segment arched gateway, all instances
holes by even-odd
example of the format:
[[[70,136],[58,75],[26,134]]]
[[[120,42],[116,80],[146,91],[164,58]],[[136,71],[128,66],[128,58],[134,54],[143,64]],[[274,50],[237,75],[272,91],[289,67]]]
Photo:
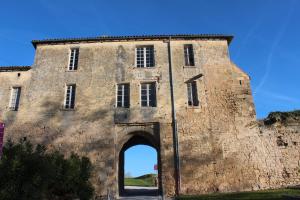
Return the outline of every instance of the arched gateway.
[[[157,122],[137,123],[123,123],[119,120],[114,128],[116,136],[115,141],[115,153],[116,151],[115,158],[116,164],[115,177],[115,181],[113,185],[115,192],[117,198],[124,196],[130,196],[130,194],[137,195],[135,194],[126,192],[124,185],[124,171],[125,151],[134,146],[139,145],[146,145],[151,147],[155,149],[157,154],[158,176],[158,190],[150,192],[145,192],[141,193],[138,190],[138,195],[165,195],[169,193],[173,193],[174,189],[174,172],[173,163],[172,144],[167,146],[164,142],[166,137],[170,137],[165,133],[171,134],[172,132],[171,126],[168,124],[161,124]]]
[[[154,136],[147,132],[143,131],[137,131],[135,132],[129,133],[127,137],[128,139],[123,143],[122,147],[119,152],[118,176],[118,182],[119,196],[141,195],[160,195],[162,192],[161,170],[160,148],[159,139],[154,137]],[[158,175],[158,190],[148,191],[149,192],[139,191],[129,191],[125,189],[124,184],[124,164],[125,158],[124,160],[125,151],[130,148],[137,145],[147,145],[154,148],[155,149],[157,153]]]

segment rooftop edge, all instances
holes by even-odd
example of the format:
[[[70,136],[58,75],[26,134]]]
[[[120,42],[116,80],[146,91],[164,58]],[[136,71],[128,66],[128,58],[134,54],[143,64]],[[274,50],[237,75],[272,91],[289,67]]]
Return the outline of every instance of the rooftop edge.
[[[229,45],[233,38],[233,36],[231,35],[215,34],[177,34],[173,35],[150,35],[128,36],[103,36],[91,37],[69,38],[55,38],[51,39],[33,40],[31,41],[35,49],[38,44],[52,44],[63,43],[84,42],[110,41],[131,40],[150,40],[173,39],[184,39],[188,40],[193,39],[218,39],[227,40],[227,41]]]
[[[31,66],[0,66],[0,72],[16,71],[27,71],[31,69]]]

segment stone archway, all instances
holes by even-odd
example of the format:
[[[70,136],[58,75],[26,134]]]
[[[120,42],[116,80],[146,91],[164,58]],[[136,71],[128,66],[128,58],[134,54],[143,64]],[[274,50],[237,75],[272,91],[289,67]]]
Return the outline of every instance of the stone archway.
[[[124,157],[125,151],[130,148],[137,145],[146,145],[152,147],[156,150],[157,154],[158,175],[158,189],[156,192],[157,195],[160,195],[162,192],[161,170],[161,166],[160,143],[152,135],[146,132],[142,131],[138,132],[136,132],[130,133],[128,139],[123,143],[122,147],[119,152],[118,176],[118,180],[119,196],[126,196],[131,194],[126,193],[124,186]],[[150,195],[148,194],[139,194],[142,195]]]

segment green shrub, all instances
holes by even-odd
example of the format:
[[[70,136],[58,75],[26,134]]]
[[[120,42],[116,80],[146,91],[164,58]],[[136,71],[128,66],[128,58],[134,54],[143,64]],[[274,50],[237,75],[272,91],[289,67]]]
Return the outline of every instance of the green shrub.
[[[271,125],[277,122],[285,123],[286,122],[289,120],[298,121],[300,120],[300,110],[293,110],[295,111],[282,112],[276,111],[278,112],[270,112],[267,117],[263,120],[265,125]]]
[[[92,167],[88,158],[84,157],[81,158],[73,153],[69,158],[65,158],[62,154],[57,151],[49,153],[46,153],[46,148],[41,145],[33,146],[29,141],[21,141],[15,144],[9,140],[3,148],[3,154],[0,163],[0,200],[20,200],[51,199],[73,199],[78,198],[84,200],[91,199],[94,191],[89,179],[91,174]]]

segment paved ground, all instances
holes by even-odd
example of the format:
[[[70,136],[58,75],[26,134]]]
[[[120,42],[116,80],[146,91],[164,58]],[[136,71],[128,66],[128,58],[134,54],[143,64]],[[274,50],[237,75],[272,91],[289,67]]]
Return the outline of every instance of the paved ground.
[[[121,197],[120,200],[161,200],[161,197],[155,196],[157,197],[151,196],[130,196],[126,197]]]
[[[140,187],[130,186],[126,186],[125,189],[125,196],[120,198],[122,200],[161,200],[161,198],[162,197],[158,196],[158,188],[156,187]]]

